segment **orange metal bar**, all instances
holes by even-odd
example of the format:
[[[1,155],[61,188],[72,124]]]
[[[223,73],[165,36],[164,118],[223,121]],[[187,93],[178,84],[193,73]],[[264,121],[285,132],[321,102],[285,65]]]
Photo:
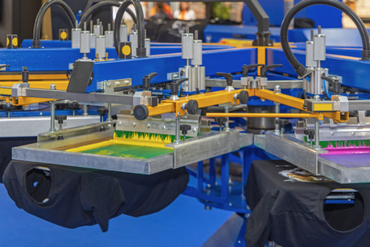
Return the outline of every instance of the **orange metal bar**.
[[[58,90],[66,90],[68,86],[69,82],[69,80],[47,80],[43,81],[29,81],[30,87],[30,88],[49,89],[51,84],[54,84]],[[18,83],[22,83],[18,81],[0,81],[0,86],[7,87],[11,87],[15,84]]]
[[[237,117],[258,118],[262,117],[269,118],[316,118],[320,120],[324,120],[323,114],[317,113],[309,114],[311,113],[207,113],[206,116],[209,117]]]
[[[243,90],[225,91],[220,91],[183,97],[176,101],[170,100],[163,100],[158,106],[154,107],[148,107],[149,112],[149,116],[159,115],[166,113],[175,113],[180,115],[178,116],[182,116],[186,115],[186,111],[181,108],[184,103],[187,104],[191,100],[196,100],[198,103],[198,107],[200,108],[227,103],[234,105],[240,104],[239,100],[235,100],[234,97],[235,94],[240,94],[241,91],[248,91],[250,97],[254,95],[254,90],[242,89]]]
[[[65,80],[69,79],[67,74],[30,74],[29,76],[29,80]],[[1,75],[0,73],[0,81],[12,81],[10,80],[21,81],[22,79],[22,75]]]

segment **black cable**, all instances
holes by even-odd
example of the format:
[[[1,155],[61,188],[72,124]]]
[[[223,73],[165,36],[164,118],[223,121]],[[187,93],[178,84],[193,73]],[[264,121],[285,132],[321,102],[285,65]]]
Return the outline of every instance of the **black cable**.
[[[353,10],[343,3],[337,0],[304,0],[295,5],[287,14],[284,19],[281,26],[281,32],[280,34],[282,47],[284,51],[285,55],[291,64],[294,68],[297,74],[301,77],[308,76],[309,72],[303,64],[299,63],[290,48],[288,41],[288,33],[289,25],[293,19],[296,14],[303,9],[315,5],[326,5],[334,7],[340,10],[349,16],[353,21],[357,27],[360,33],[362,39],[363,47],[362,56],[362,60],[370,60],[370,46],[369,37],[366,28],[364,24],[360,18]]]
[[[114,41],[117,54],[119,54],[120,32],[120,24],[124,14],[127,10],[130,5],[133,4],[135,9],[137,19],[138,37],[138,41],[137,56],[140,57],[146,57],[145,38],[145,29],[144,16],[142,8],[140,2],[137,0],[125,0],[120,6],[117,13],[116,18],[114,32]]]
[[[109,1],[105,1],[94,5],[87,10],[83,15],[81,18],[79,26],[81,28],[83,27],[84,23],[85,22],[89,21],[89,19],[95,12],[99,10],[103,7],[111,6],[112,7],[120,7],[120,4],[117,2]],[[137,19],[134,13],[129,9],[127,9],[128,14],[131,16],[135,24],[136,22],[137,24]]]
[[[64,1],[60,0],[49,0],[41,7],[39,11],[35,20],[34,28],[33,33],[33,48],[39,48],[41,47],[40,40],[41,27],[43,18],[47,10],[53,5],[58,5],[67,15],[72,26],[72,28],[76,27],[76,18],[72,10],[71,9]]]

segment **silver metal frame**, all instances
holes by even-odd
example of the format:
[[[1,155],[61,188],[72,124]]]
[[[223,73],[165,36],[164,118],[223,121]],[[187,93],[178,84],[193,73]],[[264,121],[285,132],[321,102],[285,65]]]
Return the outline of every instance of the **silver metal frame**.
[[[311,148],[309,144],[295,138],[294,135],[277,135],[272,132],[267,132],[265,136],[260,135],[254,137],[255,145],[263,149],[267,152],[289,162],[314,174],[321,175],[340,183],[344,184],[349,183],[370,183],[370,167],[366,167],[348,168],[325,159],[324,156],[318,156],[321,154],[326,153],[329,151],[319,148],[320,149]]]

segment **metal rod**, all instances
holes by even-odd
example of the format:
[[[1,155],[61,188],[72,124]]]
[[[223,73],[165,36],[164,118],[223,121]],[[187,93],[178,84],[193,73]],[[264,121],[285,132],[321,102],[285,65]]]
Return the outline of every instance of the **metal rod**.
[[[279,134],[280,132],[279,119],[281,118],[277,117],[275,119],[275,134]],[[280,105],[279,103],[275,103],[275,113],[278,114],[280,113]]]
[[[315,114],[303,113],[277,113],[279,114],[273,113],[207,113],[206,116],[209,117],[240,117],[259,118],[263,117],[272,118],[278,118],[276,117],[283,118],[317,118],[321,119],[323,117],[320,113]]]
[[[316,119],[315,124],[315,148],[319,148],[321,147],[320,145],[319,130],[319,121],[320,120]]]
[[[110,122],[112,121],[112,116],[111,118],[112,114],[112,104],[110,103],[108,103],[108,117],[107,121]]]
[[[175,135],[175,143],[179,143],[180,141],[180,128],[179,130],[180,126],[180,119],[178,116],[176,119]]]
[[[229,117],[226,117],[226,121],[225,126],[226,132],[230,131],[229,124]],[[225,113],[228,114],[229,112],[229,107],[225,107]]]
[[[56,132],[55,125],[55,101],[52,101],[50,107],[50,117],[51,121],[50,124],[50,128],[49,132],[53,133]]]
[[[229,192],[229,154],[226,154],[221,156],[221,197],[227,202],[228,202]]]
[[[84,110],[83,116],[88,116],[88,109],[86,104],[84,105],[83,106],[83,112]]]

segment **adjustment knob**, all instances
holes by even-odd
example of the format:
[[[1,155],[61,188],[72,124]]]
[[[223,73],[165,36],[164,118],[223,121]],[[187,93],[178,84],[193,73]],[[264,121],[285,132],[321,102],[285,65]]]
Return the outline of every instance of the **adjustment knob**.
[[[67,119],[67,116],[63,115],[57,115],[56,117],[55,115],[55,120],[57,120],[59,125],[63,124],[63,121]]]
[[[304,130],[304,134],[307,135],[309,140],[313,140],[315,136],[315,134],[314,130],[309,129],[305,129],[307,130]]]
[[[216,75],[224,77],[226,80],[227,86],[232,86],[233,82],[233,75],[230,73],[217,72]]]
[[[187,104],[186,105],[186,109],[188,112],[188,113],[193,115],[197,114],[199,108],[198,107],[198,102],[195,100],[189,100]]]
[[[68,104],[68,107],[72,110],[76,110],[80,108],[80,104],[79,106],[78,102],[74,102],[76,101],[73,102]]]
[[[147,118],[149,115],[149,111],[147,107],[148,106],[142,105],[137,105],[134,109],[133,114],[134,112],[134,117],[138,120],[143,120],[147,119]]]
[[[238,98],[241,104],[247,104],[249,101],[249,95],[248,91],[241,91],[239,95],[238,94]]]
[[[275,65],[271,65],[265,66],[267,65],[262,66],[261,71],[261,77],[266,77],[268,71],[274,68],[279,67],[283,67],[283,65],[281,64],[277,64]]]
[[[157,74],[156,72],[152,73],[151,73],[143,77],[143,86],[144,90],[148,91],[150,87],[150,83],[154,76],[158,75]]]
[[[191,130],[191,125],[180,125],[180,130],[181,130],[183,135],[186,135],[189,130]]]
[[[107,109],[103,107],[101,109],[100,107],[97,111],[98,114],[102,117],[103,117],[108,113],[108,109]]]

